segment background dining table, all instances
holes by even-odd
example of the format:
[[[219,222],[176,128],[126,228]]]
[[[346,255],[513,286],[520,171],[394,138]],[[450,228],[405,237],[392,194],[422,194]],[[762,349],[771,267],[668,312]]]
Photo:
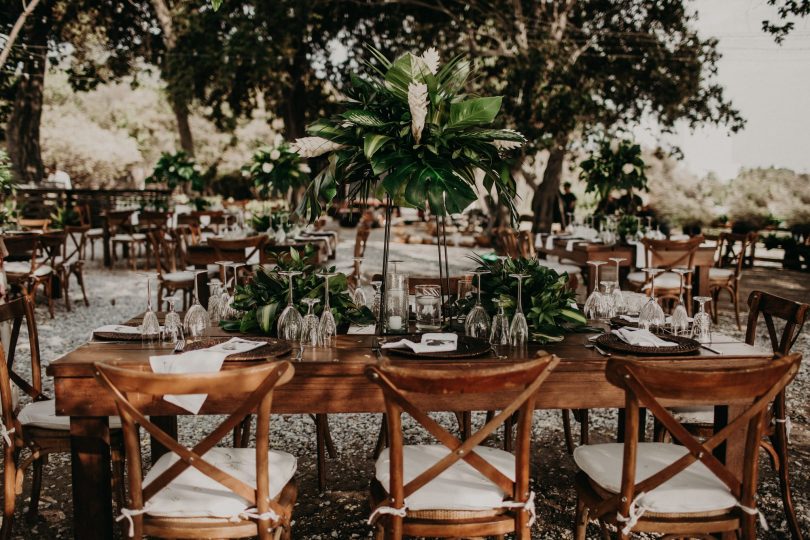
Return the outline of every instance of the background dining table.
[[[624,404],[624,393],[607,382],[604,374],[607,358],[592,348],[586,348],[588,334],[569,334],[563,342],[541,346],[533,343],[521,350],[507,349],[476,358],[449,360],[409,359],[386,353],[375,347],[375,337],[368,335],[340,335],[332,348],[305,349],[301,355],[293,351],[295,374],[291,382],[275,391],[273,413],[285,414],[344,413],[372,413],[385,411],[383,397],[378,387],[366,378],[364,370],[367,365],[382,362],[402,362],[450,366],[462,371],[473,367],[524,361],[546,351],[560,356],[561,362],[540,389],[536,398],[537,409],[621,408]],[[55,379],[56,414],[70,416],[75,538],[85,540],[112,538],[114,526],[112,502],[108,416],[118,414],[114,402],[95,380],[93,364],[112,362],[135,369],[149,370],[149,356],[170,353],[171,345],[145,345],[138,340],[125,342],[90,341],[49,364],[46,372]],[[703,349],[694,355],[644,357],[645,362],[668,365],[698,367],[759,365],[770,360],[771,353],[719,335],[711,344],[711,350]],[[463,401],[435,396],[428,401],[416,399],[416,403],[430,410],[462,412],[496,410],[508,404],[514,395],[476,394],[473,390]],[[143,407],[153,421],[170,432],[176,429],[176,416],[189,413],[159,398],[154,398]],[[235,395],[206,400],[199,414],[226,414],[232,412],[240,401]],[[726,444],[724,457],[731,466],[742,462],[744,434],[739,434]],[[743,404],[716,404],[706,395],[706,404],[717,406],[716,422],[721,423],[739,414]],[[151,457],[154,462],[165,450],[153,440]],[[234,335],[212,327],[209,336],[228,338]],[[246,366],[245,362],[226,361],[223,370]],[[137,324],[141,318],[136,317],[127,324]]]

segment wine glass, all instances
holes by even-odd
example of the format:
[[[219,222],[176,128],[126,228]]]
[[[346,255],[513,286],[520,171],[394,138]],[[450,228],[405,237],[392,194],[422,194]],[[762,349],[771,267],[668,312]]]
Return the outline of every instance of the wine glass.
[[[587,318],[595,318],[596,308],[603,303],[602,295],[598,288],[599,280],[599,267],[608,263],[605,261],[601,261],[596,260],[592,261],[587,261],[588,264],[594,267],[595,277],[594,282],[596,285],[591,293],[586,300],[583,310]]]
[[[613,257],[608,259],[616,264],[616,269],[615,282],[612,291],[612,298],[613,308],[616,315],[621,315],[627,312],[628,308],[621,290],[620,281],[620,263],[626,260],[626,258]]]
[[[516,307],[512,322],[509,330],[510,338],[510,342],[513,347],[520,347],[526,345],[529,335],[529,331],[527,321],[523,312],[522,303],[522,280],[529,275],[526,274],[509,274],[510,277],[517,279],[518,283],[518,287]]]
[[[200,274],[207,273],[207,270],[199,270],[194,272],[194,301],[192,305],[186,313],[184,320],[184,328],[186,337],[198,339],[202,337],[206,330],[210,325],[210,320],[207,310],[199,303],[199,292],[198,277]]]
[[[692,334],[693,338],[700,342],[711,342],[711,330],[712,320],[710,315],[705,311],[705,304],[712,301],[712,298],[708,296],[698,296],[693,299],[699,303],[699,312],[693,317]]]
[[[374,295],[372,301],[372,305],[371,309],[374,317],[379,320],[380,319],[381,299],[381,291],[382,281],[374,281],[371,283],[374,290]]]
[[[362,283],[361,265],[363,261],[363,257],[354,257],[354,269],[356,277],[356,284],[352,296],[353,302],[358,306],[365,306],[367,303],[367,298]]]
[[[299,271],[279,271],[279,274],[288,277],[289,288],[288,303],[278,319],[278,336],[289,341],[296,341],[301,337],[301,333],[303,326],[303,318],[296,308],[293,302],[293,277],[302,273]]]
[[[320,318],[318,330],[321,345],[325,347],[330,347],[334,346],[335,339],[337,332],[336,322],[330,306],[330,296],[329,279],[337,275],[337,273],[330,273],[324,272],[317,275],[325,279],[325,298],[324,307]]]
[[[183,339],[183,324],[178,313],[175,310],[175,306],[177,299],[175,296],[169,296],[164,299],[168,306],[168,310],[164,319],[163,338],[164,342],[174,344]]]
[[[215,278],[209,282],[209,287],[208,312],[210,321],[212,325],[217,325],[222,317],[221,308],[221,282]]]
[[[318,318],[314,313],[314,307],[320,300],[316,298],[303,298],[302,301],[308,308],[307,315],[303,318],[303,322],[301,334],[301,345],[309,347],[317,347],[321,341],[319,333],[319,326],[320,322]]]
[[[600,283],[602,291],[601,301],[596,309],[596,318],[601,320],[608,324],[610,320],[615,314],[614,296],[613,291],[615,284],[613,281],[603,281]]]
[[[689,319],[684,298],[685,285],[684,282],[684,276],[693,270],[686,268],[672,268],[673,272],[679,274],[680,280],[678,304],[673,311],[671,321],[672,330],[675,335],[684,335],[688,329]]]
[[[490,272],[488,271],[475,271],[474,274],[478,276],[477,297],[475,305],[466,316],[464,326],[466,335],[477,338],[485,339],[489,336],[490,324],[490,318],[481,303],[481,276]]]
[[[492,302],[498,307],[498,311],[492,322],[492,326],[490,336],[490,343],[494,345],[508,345],[510,341],[509,327],[510,323],[508,318],[504,311],[504,302],[499,299],[496,299]]]
[[[649,330],[652,326],[659,327],[665,325],[665,315],[662,308],[658,303],[655,294],[655,283],[654,285],[655,276],[664,270],[656,268],[645,268],[642,270],[650,276],[650,297],[641,310],[639,316],[639,327]]]
[[[145,344],[151,344],[152,342],[160,339],[160,326],[157,314],[152,310],[151,281],[152,277],[156,277],[156,274],[141,274],[146,276],[147,288],[147,307],[142,319],[142,323],[140,328],[142,341]]]

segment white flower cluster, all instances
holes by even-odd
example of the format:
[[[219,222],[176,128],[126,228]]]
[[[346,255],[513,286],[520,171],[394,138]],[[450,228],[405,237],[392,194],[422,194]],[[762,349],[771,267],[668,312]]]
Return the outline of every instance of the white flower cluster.
[[[308,158],[317,157],[327,153],[341,149],[346,146],[321,137],[304,137],[296,139],[290,146],[291,150],[304,158]]]

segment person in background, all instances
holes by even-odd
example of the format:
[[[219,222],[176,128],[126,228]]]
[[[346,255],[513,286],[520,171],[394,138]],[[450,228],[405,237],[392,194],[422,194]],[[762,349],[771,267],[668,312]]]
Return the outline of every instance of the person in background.
[[[562,206],[564,214],[574,213],[576,206],[577,201],[577,197],[571,192],[571,188],[572,184],[569,182],[565,182],[563,185],[563,193],[560,194],[560,198],[562,202]]]

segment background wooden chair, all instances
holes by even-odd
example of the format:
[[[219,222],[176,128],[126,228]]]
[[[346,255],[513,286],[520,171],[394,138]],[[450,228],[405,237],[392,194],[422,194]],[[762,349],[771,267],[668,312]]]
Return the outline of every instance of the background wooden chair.
[[[535,235],[530,231],[520,231],[517,236],[518,253],[520,257],[528,259],[533,259],[537,257],[535,246]]]
[[[83,268],[84,268],[87,234],[89,230],[89,226],[84,225],[82,226],[65,226],[64,230],[65,234],[65,240],[61,256],[55,262],[55,268],[59,276],[65,298],[66,310],[71,311],[69,293],[70,277],[74,276],[82,291],[83,299],[86,306],[89,306],[84,280]]]
[[[694,368],[654,365],[647,362],[616,358],[609,359],[606,369],[607,380],[626,393],[625,442],[577,447],[573,457],[579,469],[576,485],[578,495],[575,540],[584,540],[589,519],[618,526],[621,540],[629,539],[632,531],[665,534],[667,538],[689,537],[710,538],[709,534],[741,531],[743,540],[754,540],[756,536],[756,493],[758,473],[758,450],[768,406],[795,376],[799,368],[801,355],[790,355],[758,367],[736,368]],[[735,403],[745,408],[744,412],[707,440],[699,441],[660,404],[663,399],[705,404],[707,397],[720,404]],[[715,452],[728,438],[742,430],[747,430],[742,481],[715,456]],[[680,444],[640,443],[637,439],[640,407],[647,407]]]
[[[518,239],[516,231],[510,228],[504,227],[497,230],[498,240],[504,255],[512,258],[516,258],[520,256],[520,250],[518,244]]]
[[[7,358],[0,346],[0,400],[2,404],[2,422],[0,433],[4,439],[4,512],[0,538],[6,539],[10,537],[17,497],[21,492],[26,468],[33,466],[30,506],[27,515],[30,521],[36,518],[41,491],[43,467],[50,453],[70,453],[70,418],[66,416],[57,416],[55,412],[55,402],[42,392],[40,349],[32,302],[25,297],[0,305],[0,322],[11,322],[11,331]],[[120,430],[120,420],[111,417],[111,452],[113,468],[113,488],[119,503],[123,501],[122,487],[123,483],[123,442]],[[27,381],[15,371],[14,364],[17,341],[24,321],[27,327],[31,360],[31,381]],[[33,401],[20,409],[18,396],[20,391]],[[23,448],[29,451],[28,457],[21,462],[20,455]]]
[[[672,271],[673,268],[684,268],[694,270],[694,257],[695,253],[704,240],[704,236],[696,236],[686,240],[654,240],[646,238],[642,240],[645,250],[645,263],[648,268],[659,268],[665,271],[655,276],[655,292],[659,302],[663,305],[671,304],[678,300],[680,289],[680,276]],[[651,291],[649,275],[641,271],[635,271],[628,274],[627,279],[631,289],[645,292],[649,295]],[[687,312],[691,313],[691,289],[687,287],[684,293]],[[691,286],[693,272],[684,276],[684,286]]]
[[[158,310],[162,309],[163,297],[172,295],[178,291],[182,291],[183,311],[190,305],[189,301],[194,289],[194,272],[186,270],[178,270],[177,261],[177,251],[174,241],[160,228],[146,233],[153,251],[158,277],[158,285],[157,300]]]
[[[386,404],[387,426],[391,446],[381,454],[376,465],[376,475],[371,488],[372,522],[377,526],[377,538],[400,539],[403,535],[437,537],[478,537],[515,533],[518,539],[528,539],[534,516],[534,495],[529,488],[530,445],[534,398],[539,388],[560,360],[550,355],[538,359],[502,366],[466,370],[461,377],[456,370],[416,367],[396,364],[368,365],[366,375],[382,389]],[[414,403],[414,399],[431,395],[456,396],[460,399],[472,389],[481,393],[508,393],[516,395],[513,401],[464,442],[448,432]],[[478,446],[514,413],[518,413],[516,455],[497,449]],[[404,445],[401,415],[407,413],[439,441],[440,445]]]
[[[193,374],[161,374],[121,368],[109,363],[95,363],[97,381],[114,397],[122,420],[128,461],[129,506],[119,518],[128,521],[129,537],[155,536],[165,538],[196,538],[215,539],[257,536],[262,540],[272,539],[271,529],[281,529],[279,536],[289,539],[291,517],[297,491],[294,479],[296,460],[291,454],[269,450],[269,428],[273,389],[289,381],[295,371],[290,363],[283,361],[213,373]],[[152,423],[142,412],[157,395],[208,393],[208,399],[229,398],[238,403],[233,413],[191,449],[184,447],[176,438]],[[254,410],[258,416],[255,433],[256,449],[215,447],[216,444]],[[170,451],[157,460],[147,475],[143,477],[140,439],[137,430],[138,424]]]
[[[53,278],[54,272],[52,267],[46,264],[40,264],[40,256],[39,235],[33,234],[22,234],[10,236],[4,236],[3,240],[8,254],[3,265],[9,285],[17,287],[23,296],[27,296],[35,304],[36,290],[41,286],[48,301],[50,316],[54,318],[53,303]]]
[[[717,324],[719,311],[718,304],[720,293],[726,291],[734,305],[737,328],[741,329],[739,306],[739,289],[744,265],[749,247],[756,242],[759,235],[755,232],[744,234],[737,234],[724,232],[719,235],[718,242],[718,254],[716,266],[709,269],[709,285],[712,298],[712,306],[714,323]]]

